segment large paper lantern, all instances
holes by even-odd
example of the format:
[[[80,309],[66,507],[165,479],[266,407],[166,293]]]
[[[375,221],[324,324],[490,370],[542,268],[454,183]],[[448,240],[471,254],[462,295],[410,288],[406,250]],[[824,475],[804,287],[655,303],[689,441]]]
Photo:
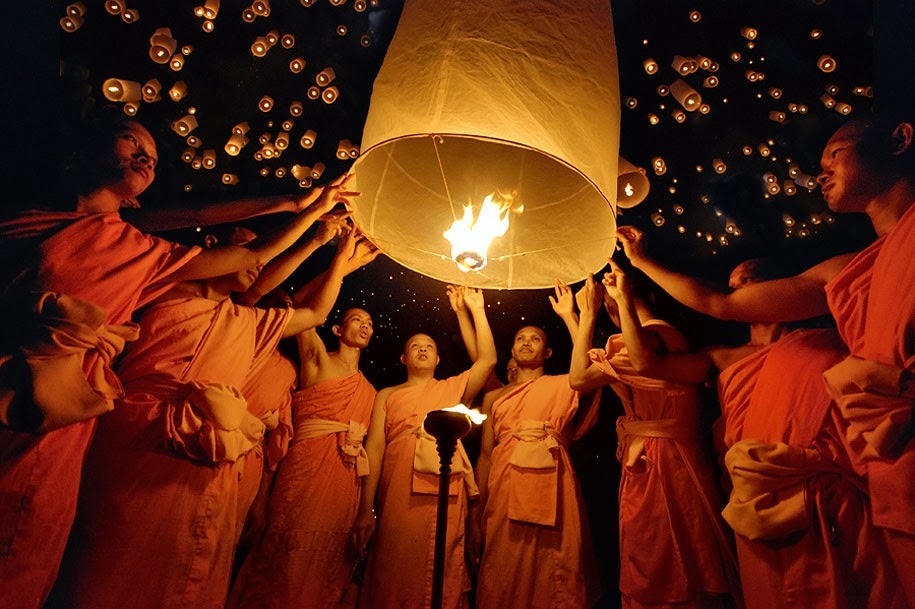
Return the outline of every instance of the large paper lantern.
[[[603,268],[614,243],[620,108],[617,61],[609,0],[546,1],[542,0],[474,0],[470,1],[408,0],[375,82],[361,144],[362,153],[353,167],[360,196],[354,208],[354,218],[387,255],[404,266],[441,281],[490,288],[532,289],[552,286],[556,278],[572,284]],[[509,224],[484,253],[451,244],[443,235],[457,220],[479,220],[487,197],[495,209],[490,215]],[[471,236],[471,229],[457,227],[449,233]]]

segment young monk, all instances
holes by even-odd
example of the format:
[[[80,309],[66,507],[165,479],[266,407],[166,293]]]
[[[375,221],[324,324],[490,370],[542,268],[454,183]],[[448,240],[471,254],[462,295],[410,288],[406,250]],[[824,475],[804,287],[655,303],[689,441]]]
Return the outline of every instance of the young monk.
[[[376,398],[365,446],[369,459],[369,474],[364,479],[362,496],[353,531],[353,540],[357,552],[362,554],[373,537],[359,603],[361,608],[424,607],[429,605],[432,593],[432,572],[437,505],[439,462],[433,438],[423,431],[422,424],[427,413],[461,403],[469,404],[486,383],[496,363],[496,349],[486,316],[483,295],[479,290],[461,288],[460,293],[474,326],[474,350],[476,357],[468,371],[444,380],[437,380],[434,375],[439,359],[436,342],[427,334],[417,334],[406,340],[401,360],[408,370],[405,383],[380,390]],[[470,582],[464,554],[464,526],[468,499],[478,494],[469,460],[460,445],[452,462],[451,499],[449,503],[442,606],[451,609],[468,606]]]
[[[606,349],[590,349],[594,326],[603,298],[599,285],[589,278],[576,296],[580,314],[580,327],[573,345],[570,384],[574,389],[587,390],[609,384],[621,401],[626,413],[617,422],[619,445],[617,455],[623,466],[619,492],[620,576],[619,583],[623,608],[658,607],[687,607],[702,608],[725,607],[730,592],[737,595],[736,570],[729,552],[729,542],[718,514],[720,503],[712,474],[711,461],[699,440],[698,417],[699,400],[697,384],[674,383],[644,376],[636,367],[640,337],[651,349],[666,352],[686,352],[686,339],[670,325],[654,317],[643,301],[633,299],[631,293],[621,302],[612,297],[607,301],[609,313],[623,333],[610,336]]]
[[[359,502],[361,477],[368,473],[368,462],[362,445],[377,392],[359,369],[360,356],[373,334],[372,317],[360,307],[344,310],[340,321],[330,329],[338,341],[337,349],[330,352],[313,328],[297,336],[301,365],[299,373],[300,389],[293,395],[294,440],[277,473],[269,499],[266,534],[248,556],[233,589],[232,607],[283,608],[295,606],[336,607],[345,593],[356,557],[347,543]]]
[[[484,398],[482,411],[487,417],[483,424],[482,447],[476,471],[481,493],[482,523],[476,517],[470,527],[480,527],[483,543],[477,588],[477,605],[480,609],[510,607],[572,607],[585,609],[595,604],[601,593],[586,515],[578,481],[568,453],[568,444],[585,433],[596,417],[598,394],[580,410],[579,392],[570,388],[568,375],[545,375],[544,364],[552,354],[545,331],[535,326],[524,326],[516,332],[511,352],[518,369],[517,379],[502,388],[488,392]],[[567,295],[571,311],[572,294],[567,286],[562,286]]]
[[[308,211],[294,216],[284,233],[253,248],[234,247],[212,250],[181,246],[143,233],[120,218],[119,211],[124,204],[132,205],[154,180],[158,153],[153,138],[141,124],[122,117],[101,123],[78,148],[81,154],[69,175],[74,193],[66,211],[31,210],[0,224],[3,270],[14,279],[4,282],[3,297],[11,316],[2,346],[0,408],[0,522],[6,523],[0,530],[0,600],[14,593],[17,607],[41,607],[53,583],[74,517],[82,463],[99,415],[110,410],[121,389],[109,366],[126,341],[136,338],[136,327],[123,327],[134,312],[182,281],[216,276],[262,265],[293,242],[321,215],[347,196],[342,181],[299,197],[260,201],[262,211]],[[237,208],[225,203],[205,219],[251,216],[258,207],[256,200],[245,200]],[[58,337],[51,341],[41,340],[49,331]],[[184,219],[196,220],[200,217],[188,213]]]
[[[823,371],[843,421],[850,459],[857,473],[865,477],[873,512],[873,521],[885,538],[898,580],[910,605],[915,605],[915,445],[911,431],[913,396],[911,379],[915,350],[911,337],[915,323],[915,276],[910,263],[915,246],[915,153],[913,149],[913,121],[908,117],[852,121],[839,128],[828,141],[821,158],[822,173],[817,177],[829,208],[836,213],[866,213],[879,238],[862,252],[833,257],[793,277],[757,283],[735,292],[721,292],[687,276],[671,271],[644,255],[641,232],[632,227],[620,227],[618,234],[630,260],[677,300],[697,310],[722,319],[789,321],[831,312],[851,356],[834,366],[817,372],[809,382],[818,382]]]

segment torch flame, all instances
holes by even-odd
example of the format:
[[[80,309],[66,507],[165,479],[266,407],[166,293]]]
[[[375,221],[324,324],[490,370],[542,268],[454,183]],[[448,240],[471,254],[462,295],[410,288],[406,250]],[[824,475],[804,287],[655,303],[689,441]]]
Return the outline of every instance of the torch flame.
[[[471,204],[465,205],[463,218],[455,221],[449,230],[442,234],[452,245],[452,257],[463,272],[478,271],[487,265],[487,251],[492,240],[505,234],[509,226],[508,215],[512,208],[512,196],[499,195],[500,202],[494,202],[494,194],[489,194],[485,198],[475,222],[473,215],[473,208]]]
[[[458,412],[468,416],[473,424],[481,424],[488,417],[479,411],[479,410],[467,408],[465,404],[458,404],[454,406],[442,409],[442,410],[452,412]]]

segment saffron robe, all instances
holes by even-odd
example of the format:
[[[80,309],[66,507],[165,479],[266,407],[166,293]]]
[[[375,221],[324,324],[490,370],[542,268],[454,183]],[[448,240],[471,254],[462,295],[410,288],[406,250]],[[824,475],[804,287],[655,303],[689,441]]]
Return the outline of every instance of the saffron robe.
[[[740,594],[729,534],[720,516],[721,503],[715,486],[710,455],[698,437],[699,398],[697,386],[656,380],[641,376],[633,368],[621,334],[610,336],[605,350],[592,350],[589,357],[613,380],[610,385],[620,398],[626,414],[617,421],[619,444],[617,456],[623,465],[619,493],[620,519],[620,588],[625,606],[686,604],[690,607],[720,606],[720,595]],[[686,351],[686,339],[669,324],[659,320],[649,320],[644,325],[658,333],[670,351]]]
[[[499,609],[513,606],[534,609],[585,609],[595,604],[601,592],[586,514],[579,484],[567,450],[569,442],[583,434],[587,429],[573,430],[573,420],[579,406],[579,393],[571,389],[567,375],[545,376],[511,387],[492,404],[492,422],[497,445],[493,448],[487,498],[483,516],[484,549],[479,574],[476,606],[480,609]],[[597,408],[597,395],[590,408]]]
[[[268,528],[263,539],[249,554],[234,585],[230,607],[260,609],[283,609],[294,607],[306,609],[337,608],[350,579],[355,557],[348,546],[349,536],[358,508],[361,485],[356,463],[375,399],[376,390],[360,372],[352,375],[326,380],[295,393],[293,398],[294,440],[274,479],[268,507]],[[348,431],[334,431],[329,422],[336,422]],[[350,428],[356,428],[355,437],[348,433]]]
[[[469,374],[465,373],[443,380],[432,380],[424,384],[402,388],[390,394],[385,403],[385,428],[386,446],[376,501],[378,513],[377,529],[369,548],[365,576],[359,600],[359,609],[428,608],[431,604],[434,549],[438,494],[438,474],[414,470],[414,465],[421,424],[428,412],[453,406],[461,402]],[[473,473],[466,471],[470,463],[457,464],[463,451],[459,450],[452,461],[453,472],[449,494],[442,608],[450,609],[467,606],[470,581],[464,554],[464,534],[468,494],[464,480]]]
[[[87,459],[78,513],[63,569],[63,595],[74,608],[127,607],[134,609],[166,609],[171,607],[220,608],[225,606],[235,549],[252,495],[239,487],[247,467],[262,467],[255,448],[263,439],[264,423],[249,412],[240,388],[270,360],[292,311],[287,309],[260,309],[196,298],[180,298],[152,305],[141,318],[142,337],[128,349],[119,371],[127,394],[114,411],[102,419]]]
[[[123,221],[117,213],[48,212],[31,211],[0,224],[0,232],[8,247],[18,250],[16,259],[31,261],[11,286],[5,286],[4,299],[20,293],[48,291],[75,297],[106,309],[106,324],[125,324],[134,312],[173,286],[167,277],[199,253],[200,248],[189,248],[147,235]],[[54,583],[75,514],[83,460],[97,423],[91,418],[39,436],[0,428],[0,607],[40,608]],[[88,372],[95,362],[87,357],[83,368]]]
[[[747,609],[809,608],[836,609],[906,607],[882,540],[874,531],[867,493],[847,454],[842,423],[821,380],[822,372],[841,360],[847,351],[835,331],[820,329],[795,331],[726,368],[719,377],[719,393],[725,427],[726,462],[734,480],[734,489],[724,514],[735,530],[741,575]]]
[[[915,206],[913,202],[890,232],[860,252],[826,287],[829,306],[851,357],[825,374],[828,385],[848,426],[847,432],[852,458],[864,467],[873,511],[874,524],[883,528],[909,603],[915,607],[915,452],[912,429],[915,388],[903,393],[900,381],[902,372],[915,373],[915,274],[911,265],[915,252]]]

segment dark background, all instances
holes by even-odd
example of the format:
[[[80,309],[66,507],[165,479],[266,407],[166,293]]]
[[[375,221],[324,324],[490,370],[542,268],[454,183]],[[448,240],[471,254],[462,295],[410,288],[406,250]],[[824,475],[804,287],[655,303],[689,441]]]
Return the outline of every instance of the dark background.
[[[622,110],[620,155],[648,170],[652,192],[639,207],[620,211],[618,224],[633,224],[647,231],[654,254],[672,266],[719,283],[736,263],[749,257],[770,255],[798,268],[840,252],[858,249],[874,237],[865,217],[830,215],[817,189],[765,196],[761,176],[769,171],[786,180],[789,162],[798,163],[804,172],[816,176],[821,148],[830,133],[846,119],[819,101],[827,86],[836,85],[835,99],[852,105],[851,118],[898,103],[911,104],[912,3],[904,0],[695,0],[613,0],[622,99],[636,98],[637,106]],[[105,11],[102,0],[83,0],[88,9],[82,29],[68,34],[56,25],[68,2],[7,3],[0,11],[6,48],[3,180],[8,186],[3,212],[29,207],[55,196],[59,152],[72,126],[106,101],[99,90],[104,79],[161,80],[164,94],[176,79],[187,82],[190,94],[178,104],[168,99],[141,105],[137,118],[150,128],[160,149],[158,182],[141,200],[145,206],[191,206],[234,195],[297,192],[292,177],[276,178],[276,167],[325,162],[324,182],[347,170],[351,163],[334,157],[338,139],[359,142],[373,82],[404,1],[383,0],[359,13],[353,0],[336,7],[324,0],[306,8],[297,0],[271,0],[271,14],[246,24],[240,16],[247,3],[223,0],[212,33],[205,33],[190,1],[127,0],[127,7],[140,10],[140,21],[129,25]],[[403,339],[421,329],[439,339],[443,359],[439,374],[450,375],[468,366],[442,283],[407,270],[383,256],[346,280],[337,308],[364,306],[375,318],[375,337],[363,357],[363,371],[379,387],[402,381],[404,372],[397,359]],[[609,394],[601,401],[606,412],[598,428],[574,448],[608,590],[616,589],[615,493],[618,480],[613,420],[620,407]],[[499,375],[503,370],[513,332],[523,324],[542,325],[552,335],[555,352],[550,372],[565,370],[571,345],[564,327],[549,309],[550,290],[487,291],[488,314],[500,349]],[[669,64],[675,55],[708,57],[718,64],[718,87],[704,88],[705,69],[684,77],[711,107],[709,114],[690,113],[681,125],[670,116],[677,103],[656,89],[678,78]],[[682,328],[696,345],[743,340],[742,329],[694,314],[658,295],[658,312]],[[200,124],[194,134],[218,154],[216,170],[194,170],[178,158],[187,145],[168,125],[194,107]],[[252,156],[259,133],[277,132],[291,100],[302,100],[306,112],[295,121],[290,147],[280,159],[259,163]],[[167,25],[180,45],[194,45],[181,73],[151,62],[147,56],[149,35]],[[318,70],[333,65],[341,98],[332,105],[308,101],[304,94]],[[251,56],[250,42],[272,29],[296,36],[293,49],[273,48],[263,59]],[[238,157],[228,157],[222,148],[232,126],[245,119],[251,124],[250,143]],[[291,278],[286,286],[293,290],[325,267],[330,252],[323,252]],[[318,131],[318,144],[310,151],[296,144],[307,127]],[[817,58],[831,54],[839,67],[830,74],[817,69]],[[275,97],[275,111],[265,115],[255,108],[264,93]],[[301,74],[291,74],[287,63],[298,54],[308,63]],[[650,168],[653,157],[663,156],[668,171],[659,177]],[[649,56],[660,64],[658,74],[647,75],[641,64]],[[240,184],[228,188],[219,182],[223,172],[236,173]],[[613,328],[602,319],[595,342],[602,343]],[[728,170],[721,175],[711,169],[713,158],[723,158]],[[708,388],[708,420],[715,417],[714,391]],[[875,87],[875,98],[855,94],[854,87]],[[740,35],[743,26],[757,29],[753,42]],[[787,114],[784,123],[769,120],[773,109]],[[765,74],[754,83],[745,77],[749,69]],[[807,113],[790,112],[790,103],[807,106]],[[756,148],[766,143],[772,154],[763,158]],[[651,111],[661,118],[659,125],[648,124]],[[783,91],[778,100],[768,94],[773,86]]]

